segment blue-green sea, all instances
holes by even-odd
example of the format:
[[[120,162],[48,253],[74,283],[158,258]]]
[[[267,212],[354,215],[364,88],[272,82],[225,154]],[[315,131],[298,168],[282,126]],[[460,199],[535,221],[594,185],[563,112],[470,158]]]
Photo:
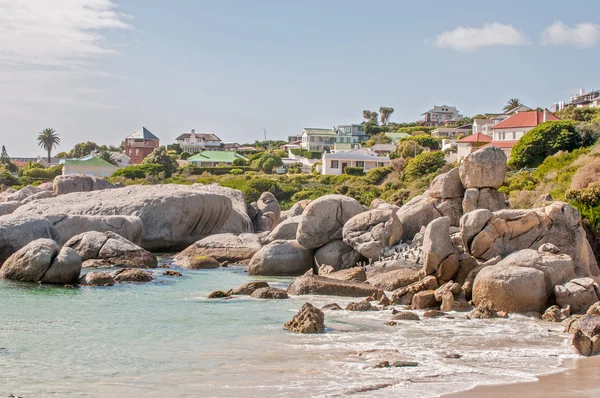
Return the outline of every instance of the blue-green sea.
[[[211,270],[181,270],[183,277],[162,276],[163,269],[152,270],[156,280],[146,284],[122,284],[111,287],[56,287],[0,281],[0,396],[43,397],[324,397],[337,396],[426,397],[469,388],[475,385],[533,380],[534,376],[559,371],[560,359],[575,356],[561,326],[517,316],[507,320],[466,320],[463,314],[452,314],[453,319],[426,319],[389,326],[391,311],[368,312],[326,311],[327,333],[320,335],[297,335],[286,332],[282,327],[307,300],[319,306],[335,301],[343,307],[352,299],[302,296],[284,300],[259,300],[246,297],[210,300],[206,298],[211,291],[229,289],[250,280],[242,266]],[[385,360],[418,361],[418,367],[376,369],[374,365]],[[287,287],[291,278],[265,278],[272,286]]]

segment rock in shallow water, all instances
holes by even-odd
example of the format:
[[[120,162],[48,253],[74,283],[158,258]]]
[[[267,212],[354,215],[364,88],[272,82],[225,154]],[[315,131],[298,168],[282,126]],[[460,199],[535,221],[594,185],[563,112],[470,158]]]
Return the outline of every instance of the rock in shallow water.
[[[362,297],[369,296],[378,292],[377,288],[366,283],[359,282],[338,280],[319,276],[308,275],[296,278],[290,285],[287,290],[290,295],[308,295],[312,294],[319,295],[326,295],[352,297]]]
[[[323,333],[325,328],[324,321],[324,312],[309,303],[305,303],[291,321],[285,324],[284,329],[297,333]]]
[[[93,271],[94,272],[89,272],[82,276],[79,281],[79,285],[98,286],[114,286],[115,282],[113,278],[109,273]]]
[[[254,298],[265,299],[285,299],[289,298],[289,297],[286,291],[282,289],[271,287],[263,287],[255,290],[250,296]]]
[[[248,271],[249,275],[282,276],[291,275],[289,276],[301,275],[313,267],[313,255],[312,251],[306,249],[295,241],[275,241],[260,249],[252,258],[249,264]]]
[[[230,295],[250,295],[256,290],[262,288],[267,288],[271,286],[265,281],[252,281],[243,284],[235,288],[231,289],[227,293]]]
[[[148,272],[139,269],[131,268],[123,268],[125,269],[120,269],[112,273],[113,279],[117,282],[149,282],[153,280],[152,275]]]

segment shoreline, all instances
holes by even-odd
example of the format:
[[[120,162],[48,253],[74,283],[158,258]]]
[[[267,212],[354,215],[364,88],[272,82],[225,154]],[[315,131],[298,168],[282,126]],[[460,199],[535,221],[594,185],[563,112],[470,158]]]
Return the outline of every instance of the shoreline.
[[[570,359],[564,360],[561,365],[564,369],[557,373],[537,377],[538,381],[492,385],[480,385],[468,390],[442,395],[443,398],[488,398],[522,396],[562,398],[596,397],[600,396],[600,383],[597,378],[600,370],[600,356],[595,357]]]

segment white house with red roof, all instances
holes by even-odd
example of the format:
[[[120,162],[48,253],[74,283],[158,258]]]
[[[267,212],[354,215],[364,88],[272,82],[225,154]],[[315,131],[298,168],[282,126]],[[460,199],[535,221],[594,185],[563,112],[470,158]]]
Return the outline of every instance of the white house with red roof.
[[[461,139],[456,142],[457,150],[457,161],[462,162],[467,155],[473,151],[483,146],[492,142],[492,138],[488,135],[481,133],[477,133],[465,137]]]

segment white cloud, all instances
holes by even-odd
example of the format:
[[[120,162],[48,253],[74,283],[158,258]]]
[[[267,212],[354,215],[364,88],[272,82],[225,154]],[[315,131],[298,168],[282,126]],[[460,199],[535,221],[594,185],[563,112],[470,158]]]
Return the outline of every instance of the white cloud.
[[[441,48],[450,48],[459,51],[474,51],[480,48],[491,46],[506,45],[522,45],[530,43],[527,37],[512,26],[495,22],[496,23],[484,24],[482,28],[468,27],[458,27],[453,30],[444,32],[436,37],[436,45]]]
[[[104,46],[104,38],[99,32],[104,29],[126,29],[130,27],[125,21],[128,17],[117,13],[111,0],[0,0],[0,65],[37,65],[69,67],[91,58],[116,52]]]
[[[542,38],[541,43],[544,45],[572,45],[579,48],[591,48],[600,42],[600,26],[592,23],[581,23],[571,27],[567,26],[561,21],[556,21],[542,32]]]

